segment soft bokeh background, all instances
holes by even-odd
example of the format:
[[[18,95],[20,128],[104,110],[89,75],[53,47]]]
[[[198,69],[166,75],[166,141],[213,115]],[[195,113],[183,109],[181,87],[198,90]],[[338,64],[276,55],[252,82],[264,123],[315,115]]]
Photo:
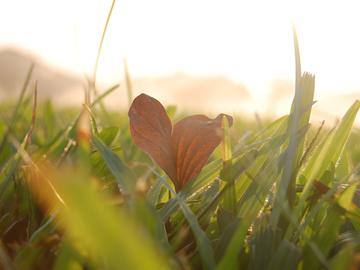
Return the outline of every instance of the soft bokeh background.
[[[304,0],[298,1],[268,1],[184,0],[180,1],[158,0],[123,0],[116,2],[105,40],[98,70],[98,85],[101,90],[124,79],[123,58],[127,59],[135,93],[146,92],[169,104],[176,103],[182,110],[235,112],[252,116],[255,111],[264,116],[277,116],[288,112],[293,93],[294,67],[292,24],[296,26],[299,38],[303,70],[316,74],[316,98],[318,102],[314,107],[314,122],[324,118],[330,122],[342,115],[355,99],[360,99],[360,40],[359,31],[360,21],[358,1],[343,0],[325,1]],[[0,2],[0,98],[5,99],[19,89],[31,61],[36,63],[34,78],[38,80],[40,96],[51,97],[60,104],[72,105],[81,104],[83,98],[84,76],[91,76],[100,39],[111,1],[61,0],[13,0]],[[115,109],[125,108],[127,101],[124,83],[107,103]]]

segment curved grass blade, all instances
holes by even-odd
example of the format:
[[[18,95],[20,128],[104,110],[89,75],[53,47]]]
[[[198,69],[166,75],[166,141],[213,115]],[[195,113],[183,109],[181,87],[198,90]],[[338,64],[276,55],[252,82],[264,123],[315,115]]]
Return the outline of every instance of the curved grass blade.
[[[133,189],[136,182],[132,172],[120,159],[108,146],[106,146],[95,134],[92,139],[95,147],[96,147],[103,158],[107,166],[114,176],[117,182],[125,193],[130,193]]]
[[[164,257],[159,254],[155,247],[146,234],[139,234],[139,230],[137,226],[129,216],[124,211],[110,207],[107,203],[105,199],[91,189],[88,184],[72,179],[75,181],[62,181],[56,185],[57,188],[64,198],[67,207],[62,209],[61,215],[65,221],[65,225],[68,229],[71,237],[73,241],[80,240],[82,244],[99,254],[101,259],[112,269],[169,269]]]
[[[180,193],[176,193],[165,180],[161,177],[159,177],[159,180],[162,181],[164,186],[175,196],[174,200],[179,207],[182,211],[190,227],[194,234],[199,251],[202,263],[204,269],[215,269],[215,263],[214,254],[211,243],[205,232],[201,228],[195,215],[188,206],[182,197]]]

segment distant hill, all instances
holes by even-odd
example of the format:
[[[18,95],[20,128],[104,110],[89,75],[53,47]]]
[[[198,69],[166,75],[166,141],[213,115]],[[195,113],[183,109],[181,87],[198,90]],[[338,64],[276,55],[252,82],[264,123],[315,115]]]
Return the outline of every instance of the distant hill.
[[[208,76],[198,77],[189,75],[182,73],[177,73],[169,76],[154,78],[133,78],[133,83],[134,95],[145,92],[156,97],[165,103],[177,104],[183,108],[191,110],[196,109],[210,110],[215,109],[225,103],[229,105],[229,109],[239,107],[239,104],[248,100],[250,96],[245,86],[236,83],[225,77],[219,76]],[[62,104],[81,104],[83,97],[83,89],[84,79],[69,72],[61,70],[49,65],[36,56],[11,48],[0,50],[0,93],[5,97],[17,94],[21,88],[31,63],[35,63],[35,68],[33,73],[31,85],[36,81],[38,82],[38,93],[40,98],[48,97],[52,97],[55,102]],[[124,84],[122,84],[121,88],[112,94],[112,98],[107,99],[108,104],[117,109],[124,107],[127,103]]]
[[[190,111],[194,113],[208,112],[215,114],[220,112],[229,113],[237,113],[244,115],[252,116],[255,111],[259,110],[264,117],[275,117],[289,113],[294,91],[294,81],[283,79],[273,79],[266,103],[260,106],[256,96],[252,96],[245,86],[222,76],[194,76],[182,73],[176,73],[168,76],[143,78],[132,78],[133,92],[134,97],[143,92],[153,96],[165,104],[177,105],[180,111]],[[38,95],[40,99],[51,97],[58,105],[81,105],[83,101],[83,91],[85,83],[85,79],[72,73],[50,65],[38,57],[13,48],[0,49],[0,101],[10,96],[14,96],[19,93],[31,63],[36,63],[30,87],[33,87],[35,79],[38,83]],[[360,91],[355,91],[349,94],[332,94],[322,95],[313,107],[312,119],[317,123],[324,118],[330,124],[343,115],[353,102],[360,97]],[[128,105],[125,83],[121,82],[119,89],[114,92],[105,100],[107,105],[113,109],[126,109]],[[107,85],[117,83],[108,81]],[[357,121],[360,125],[360,117]]]
[[[16,94],[21,88],[25,79],[31,63],[35,64],[30,86],[34,85],[35,79],[38,83],[38,93],[41,98],[51,96],[56,96],[57,94],[72,90],[80,93],[83,86],[83,80],[79,77],[69,72],[63,71],[51,66],[44,62],[34,55],[28,54],[19,50],[8,48],[0,51],[0,90],[3,94],[10,95]]]

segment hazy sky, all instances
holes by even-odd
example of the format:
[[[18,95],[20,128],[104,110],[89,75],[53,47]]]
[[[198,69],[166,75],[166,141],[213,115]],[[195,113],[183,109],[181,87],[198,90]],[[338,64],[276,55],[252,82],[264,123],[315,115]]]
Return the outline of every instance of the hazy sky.
[[[196,75],[212,74],[229,76],[233,80],[246,84],[252,95],[260,100],[266,99],[272,79],[293,79],[294,69],[292,30],[292,22],[297,27],[304,70],[316,73],[317,98],[321,100],[327,96],[342,93],[360,92],[360,2],[345,0],[328,1],[304,0],[295,1],[217,0],[183,0],[179,1],[163,0],[118,0],[111,19],[99,68],[99,80],[115,82],[123,77],[122,58],[127,57],[132,76],[159,76],[180,71]],[[111,0],[64,0],[60,1],[44,0],[0,0],[0,46],[14,45],[35,53],[54,64],[78,73],[91,73],[93,66],[99,41]]]

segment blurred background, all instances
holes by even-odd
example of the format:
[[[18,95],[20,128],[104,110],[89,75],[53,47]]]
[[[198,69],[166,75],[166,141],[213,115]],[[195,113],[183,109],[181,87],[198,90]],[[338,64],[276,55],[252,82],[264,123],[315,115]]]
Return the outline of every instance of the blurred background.
[[[303,70],[316,74],[316,92],[313,121],[318,123],[322,118],[331,123],[341,116],[354,101],[360,98],[360,38],[359,34],[360,21],[358,1],[343,0],[325,1],[304,0],[296,1],[197,0],[170,1],[166,0],[124,0],[116,2],[105,39],[97,73],[97,86],[103,90],[117,83],[122,85],[106,102],[114,109],[125,109],[127,105],[127,96],[125,88],[123,61],[126,57],[133,84],[134,95],[145,92],[157,98],[165,104],[176,104],[180,109],[195,112],[224,112],[252,116],[256,112],[261,116],[274,117],[287,113],[290,107],[294,89],[294,61],[292,25],[296,27],[299,39]],[[108,12],[112,2],[107,0],[62,0],[0,1],[0,99],[4,100],[15,95],[21,87],[31,62],[36,64],[33,78],[38,81],[39,96],[44,99],[50,97],[60,105],[82,105],[87,76],[92,77],[98,47]]]

